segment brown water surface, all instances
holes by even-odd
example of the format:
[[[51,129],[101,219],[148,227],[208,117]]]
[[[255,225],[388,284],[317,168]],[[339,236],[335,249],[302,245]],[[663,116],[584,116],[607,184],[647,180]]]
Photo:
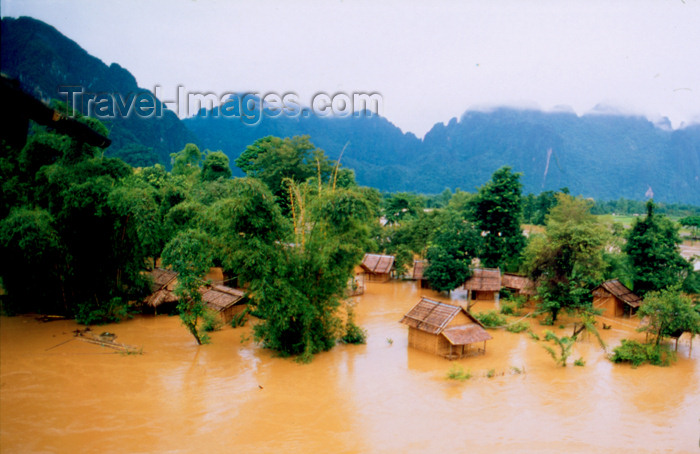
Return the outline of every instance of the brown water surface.
[[[70,321],[42,323],[31,317],[0,318],[0,447],[3,452],[135,452],[350,453],[501,452],[699,452],[700,424],[700,344],[695,341],[693,357],[689,358],[689,339],[682,338],[677,361],[671,368],[644,366],[637,369],[611,364],[593,339],[580,342],[570,360],[583,357],[586,367],[557,367],[544,350],[526,335],[494,330],[485,355],[454,361],[473,374],[471,379],[460,383],[444,378],[453,362],[407,348],[407,328],[397,321],[423,294],[440,298],[408,281],[368,285],[366,294],[356,298],[356,319],[369,333],[367,346],[341,346],[318,356],[307,366],[276,357],[252,343],[249,326],[212,333],[212,343],[198,348],[177,317],[159,316],[145,317],[93,329],[116,333],[118,342],[143,347],[143,355],[125,355],[72,337],[77,325]],[[613,323],[613,329],[602,332],[613,347],[624,337],[639,337],[629,320]],[[478,303],[476,312],[493,308],[493,304]],[[565,319],[566,328],[553,330],[569,334],[571,326]],[[464,303],[463,295],[456,293],[454,303]],[[532,328],[540,332],[542,327],[531,321]],[[495,377],[487,378],[488,370],[494,369]]]

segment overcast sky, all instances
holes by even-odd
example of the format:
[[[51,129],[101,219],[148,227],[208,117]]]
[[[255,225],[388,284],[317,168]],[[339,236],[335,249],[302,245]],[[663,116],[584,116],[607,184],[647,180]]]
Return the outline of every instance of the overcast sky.
[[[117,62],[131,72],[144,89],[160,85],[165,98],[174,94],[180,84],[189,91],[281,93],[296,92],[304,105],[316,92],[379,92],[383,99],[383,115],[403,130],[422,136],[437,122],[446,122],[467,110],[498,105],[535,106],[548,111],[565,105],[582,115],[600,103],[652,118],[667,116],[677,128],[684,122],[700,122],[700,4],[699,0],[611,1],[513,1],[429,2],[407,1],[267,1],[245,2],[207,0],[117,1],[77,1],[0,0],[2,16],[16,17],[26,15],[45,21],[107,64]]]

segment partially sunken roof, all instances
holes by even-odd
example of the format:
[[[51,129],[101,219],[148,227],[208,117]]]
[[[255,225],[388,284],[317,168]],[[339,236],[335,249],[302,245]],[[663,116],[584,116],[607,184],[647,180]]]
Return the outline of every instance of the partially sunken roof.
[[[524,294],[533,295],[535,294],[535,287],[533,281],[524,276],[519,275],[510,273],[504,273],[502,276],[502,287],[518,291]]]
[[[151,284],[151,291],[154,292],[166,286],[171,282],[177,277],[177,273],[174,271],[160,268],[156,268],[149,273],[153,281]]]
[[[412,279],[413,278],[415,280],[419,280],[424,279],[424,271],[426,267],[427,263],[426,261],[422,260],[415,260],[414,262]]]
[[[202,295],[203,302],[210,308],[217,311],[221,311],[239,302],[243,297],[245,293],[241,290],[221,285],[214,285],[210,287],[204,287],[199,290]]]
[[[376,274],[388,274],[390,273],[394,263],[395,257],[391,255],[369,254],[365,254],[361,266],[363,268],[367,271]]]
[[[479,268],[473,270],[472,276],[464,283],[464,287],[466,290],[487,291],[499,291],[501,288],[501,275],[499,269]]]
[[[635,308],[640,306],[642,302],[642,299],[636,295],[628,288],[617,279],[613,279],[603,283],[594,289],[594,292],[601,287],[625,303]]]

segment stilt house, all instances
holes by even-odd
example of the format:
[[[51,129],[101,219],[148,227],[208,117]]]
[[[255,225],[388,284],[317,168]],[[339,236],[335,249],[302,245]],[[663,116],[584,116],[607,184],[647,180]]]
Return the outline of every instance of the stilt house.
[[[491,335],[485,330],[482,324],[467,311],[460,307],[436,301],[423,297],[399,322],[409,326],[408,337],[408,346],[451,359],[460,358],[475,354],[485,353],[486,341],[492,339]],[[483,347],[480,346],[483,341]]]

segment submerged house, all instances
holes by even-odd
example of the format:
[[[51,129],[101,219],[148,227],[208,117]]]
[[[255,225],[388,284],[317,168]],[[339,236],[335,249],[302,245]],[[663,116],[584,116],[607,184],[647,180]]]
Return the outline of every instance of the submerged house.
[[[418,281],[421,288],[430,288],[429,284],[424,276],[424,272],[427,267],[427,260],[414,260],[412,276],[411,276],[413,280]]]
[[[520,296],[524,296],[529,299],[536,294],[535,286],[534,282],[525,276],[512,273],[503,273],[501,280],[501,287],[510,291],[513,295]]]
[[[160,305],[162,313],[173,309],[178,300],[173,290],[177,281],[177,272],[161,268],[156,268],[149,273],[151,280],[151,294],[143,301],[146,305],[151,307],[157,312]]]
[[[501,287],[501,274],[499,269],[477,268],[473,270],[472,276],[464,283],[463,289],[468,290],[467,298],[469,302],[474,301],[498,301]]]
[[[244,291],[222,285],[211,285],[213,286],[199,288],[199,291],[202,295],[202,301],[208,308],[219,313],[223,323],[227,324],[231,322],[233,318],[244,311],[246,307],[244,303]]]
[[[408,346],[451,359],[460,358],[470,355],[484,353],[486,348],[486,341],[492,339],[491,335],[485,330],[482,324],[463,308],[436,301],[423,297],[399,322],[409,326],[408,337]],[[483,341],[483,348],[478,347]]]
[[[609,317],[620,317],[633,315],[642,303],[642,299],[635,294],[617,279],[613,279],[602,283],[592,291],[594,308],[604,310],[601,315]]]
[[[369,254],[366,253],[360,266],[369,281],[385,282],[391,279],[391,275],[394,265],[395,257],[391,255]]]

